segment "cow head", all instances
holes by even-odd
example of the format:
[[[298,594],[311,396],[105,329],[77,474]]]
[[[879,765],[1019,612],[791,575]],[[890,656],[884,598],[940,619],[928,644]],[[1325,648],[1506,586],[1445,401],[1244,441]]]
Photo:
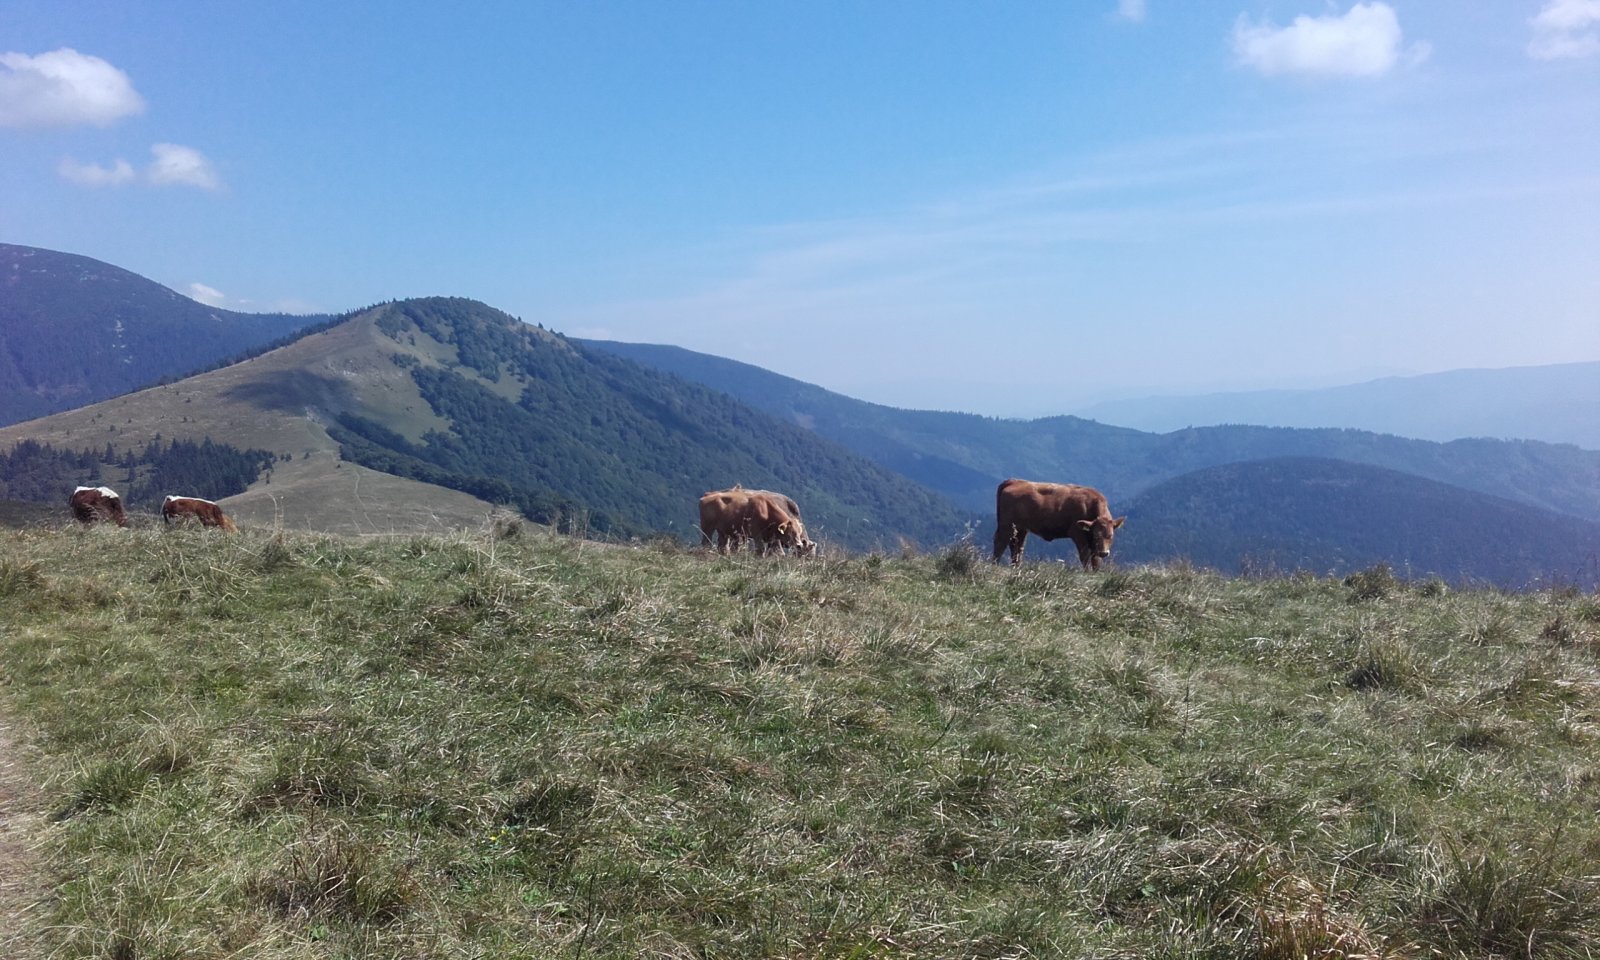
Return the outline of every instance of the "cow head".
[[[811,556],[815,551],[816,544],[806,536],[803,524],[797,519],[791,518],[780,523],[777,529],[778,541],[782,547],[794,549],[799,556]]]
[[[1126,518],[1113,518],[1109,516],[1103,516],[1093,520],[1077,520],[1077,528],[1086,535],[1089,556],[1097,560],[1110,557],[1116,529],[1122,526]]]

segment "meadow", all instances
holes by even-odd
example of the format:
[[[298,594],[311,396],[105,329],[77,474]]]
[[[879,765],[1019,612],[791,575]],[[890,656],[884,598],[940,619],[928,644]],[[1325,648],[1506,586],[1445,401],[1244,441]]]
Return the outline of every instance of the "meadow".
[[[508,521],[475,536],[354,538],[248,530],[236,537],[146,528],[0,531],[0,705],[50,812],[39,858],[53,896],[4,942],[6,957],[488,958],[492,957],[1101,958],[1595,957],[1600,941],[1600,599],[1573,590],[1518,594],[1398,581],[1381,566],[1349,577],[1228,578],[1184,566],[1126,567],[1092,575],[1054,563],[997,569],[964,544],[930,554],[820,558],[718,557],[668,541],[626,547],[588,542]]]

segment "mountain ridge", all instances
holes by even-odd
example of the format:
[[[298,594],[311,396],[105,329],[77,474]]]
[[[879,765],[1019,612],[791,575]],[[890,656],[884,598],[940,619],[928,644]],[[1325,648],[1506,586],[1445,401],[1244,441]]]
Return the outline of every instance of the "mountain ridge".
[[[1440,443],[1348,429],[1247,426],[1195,427],[1160,435],[1067,415],[1023,421],[935,411],[907,411],[861,401],[748,364],[670,346],[597,341],[583,342],[719,389],[789,421],[802,424],[916,480],[974,511],[992,508],[993,485],[1005,477],[1068,480],[1099,487],[1115,504],[1167,479],[1212,465],[1293,455],[1326,457],[1400,470],[1440,482],[1591,520],[1600,520],[1600,453],[1564,444],[1473,439]]]
[[[186,375],[328,319],[326,315],[249,314],[209,307],[135,273],[88,257],[21,245],[0,243],[0,426],[100,401],[171,378]]]
[[[1143,430],[1162,432],[1193,426],[1247,423],[1264,426],[1353,428],[1435,441],[1469,438],[1510,438],[1572,444],[1600,451],[1600,361],[1519,367],[1462,369],[1405,377],[1388,377],[1342,386],[1300,390],[1237,391],[1106,401],[1075,411],[1082,416]]]
[[[1128,522],[1116,545],[1121,559],[1130,563],[1181,558],[1231,574],[1305,572],[1341,575],[1383,563],[1407,578],[1439,577],[1459,583],[1485,582],[1512,589],[1542,586],[1600,587],[1600,522],[1583,520],[1386,468],[1316,457],[1284,457],[1219,465],[1184,474],[1151,487],[1127,504]]]

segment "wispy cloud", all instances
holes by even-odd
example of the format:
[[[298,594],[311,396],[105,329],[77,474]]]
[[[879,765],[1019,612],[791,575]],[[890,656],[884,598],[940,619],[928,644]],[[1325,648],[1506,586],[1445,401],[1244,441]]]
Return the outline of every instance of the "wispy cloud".
[[[57,166],[57,173],[67,180],[82,185],[94,187],[124,186],[141,181],[147,184],[161,186],[185,186],[211,191],[221,190],[223,184],[213,165],[203,154],[191,147],[163,143],[151,146],[152,161],[139,173],[125,160],[120,158],[109,164],[84,163],[70,157],[64,157]]]
[[[1232,37],[1234,53],[1239,63],[1252,67],[1267,76],[1290,74],[1337,77],[1376,77],[1390,72],[1403,57],[1411,62],[1421,62],[1432,50],[1427,43],[1414,44],[1409,50],[1402,52],[1402,31],[1395,10],[1384,2],[1358,3],[1343,15],[1299,16],[1289,25],[1281,28],[1267,22],[1255,23],[1242,14],[1236,23]]]
[[[64,157],[58,165],[58,173],[65,179],[84,186],[97,187],[119,186],[133,181],[137,176],[133,167],[127,161],[120,158],[108,165],[81,162],[69,157]]]
[[[146,106],[126,74],[103,59],[63,47],[54,51],[33,55],[16,52],[0,53],[0,126],[20,128],[43,128],[85,125],[106,126],[128,116],[142,112]]]
[[[188,186],[210,191],[221,190],[222,182],[211,162],[195,148],[169,143],[157,143],[150,148],[155,158],[147,171],[147,177],[152,184]]]
[[[228,300],[227,296],[219,290],[199,282],[193,282],[188,285],[188,295],[198,302],[208,306],[217,307],[226,307]]]
[[[1118,0],[1117,15],[1123,19],[1134,22],[1142,22],[1146,17],[1146,0]]]
[[[200,282],[190,282],[185,291],[190,298],[206,306],[240,312],[265,313],[313,314],[326,312],[325,308],[299,298],[286,298],[259,302],[246,298],[234,298],[211,286]]]
[[[1600,53],[1600,0],[1549,0],[1531,22],[1534,35],[1527,49],[1530,56],[1544,60],[1588,57]]]
[[[1475,142],[1445,125],[1427,129],[1330,120],[1259,131],[1157,141],[1077,158],[1069,171],[867,217],[776,225],[741,232],[717,244],[682,253],[683,263],[661,269],[678,289],[594,306],[559,319],[564,327],[597,330],[625,339],[659,340],[666,329],[677,343],[800,373],[793,358],[810,356],[810,343],[835,338],[858,345],[852,356],[895,357],[878,365],[902,364],[895,342],[925,343],[929,357],[950,347],[953,332],[999,316],[1046,344],[1067,317],[1110,308],[1102,302],[1115,283],[1096,274],[1097,266],[1168,257],[1175,248],[1200,253],[1237,237],[1301,235],[1357,229],[1360,224],[1422,221],[1437,214],[1544,197],[1600,197],[1600,177],[1530,180],[1475,171],[1444,177],[1436,172],[1439,155],[1495,157],[1504,146],[1492,137]],[[975,363],[989,345],[969,343],[956,364]],[[1339,173],[1354,166],[1384,173],[1354,181]],[[837,375],[862,363],[835,357]],[[720,264],[716,274],[693,277],[702,264]]]

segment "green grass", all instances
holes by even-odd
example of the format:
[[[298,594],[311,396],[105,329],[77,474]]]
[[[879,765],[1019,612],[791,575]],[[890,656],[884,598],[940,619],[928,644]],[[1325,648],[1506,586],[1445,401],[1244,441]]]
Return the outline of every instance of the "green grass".
[[[0,532],[0,706],[34,747],[55,820],[45,841],[56,896],[40,933],[52,957],[831,957],[1592,957],[1600,946],[1600,603],[1594,596],[1456,591],[1384,578],[1231,580],[1180,567],[1085,574],[1053,564],[1000,569],[959,554],[808,561],[711,556],[669,544],[619,549],[521,529],[515,537],[359,539],[126,530]]]

